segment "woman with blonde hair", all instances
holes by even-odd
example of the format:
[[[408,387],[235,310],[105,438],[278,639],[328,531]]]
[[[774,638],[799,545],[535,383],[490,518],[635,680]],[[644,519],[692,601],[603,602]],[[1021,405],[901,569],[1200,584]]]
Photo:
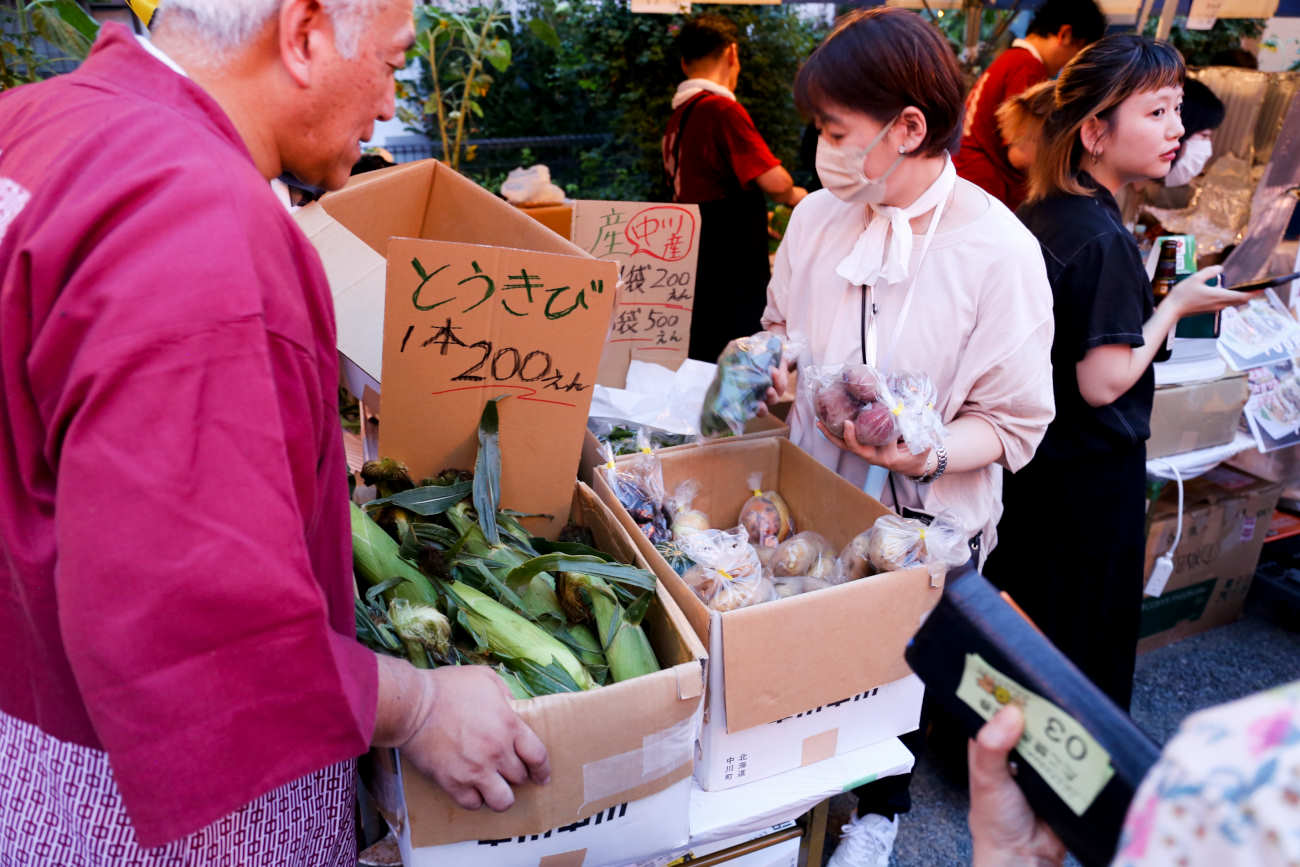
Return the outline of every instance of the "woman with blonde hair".
[[[1122,223],[1115,195],[1133,181],[1163,178],[1177,154],[1183,128],[1179,116],[1186,67],[1172,46],[1128,34],[1106,37],[1085,49],[1066,66],[1057,82],[1030,173],[1030,196],[1017,215],[1040,241],[1054,297],[1055,336],[1052,351],[1056,415],[1030,464],[1004,481],[1000,544],[985,566],[990,579],[1009,592],[1045,634],[1123,709],[1129,706],[1137,645],[1145,547],[1145,457],[1154,388],[1152,361],[1180,317],[1246,302],[1250,297],[1209,285],[1221,268],[1206,268],[1180,282],[1157,308],[1136,242]]]

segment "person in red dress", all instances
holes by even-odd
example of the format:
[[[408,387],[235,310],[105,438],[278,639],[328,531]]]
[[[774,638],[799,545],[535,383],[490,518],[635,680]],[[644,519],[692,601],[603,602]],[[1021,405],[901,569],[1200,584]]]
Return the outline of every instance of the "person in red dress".
[[[413,42],[412,0],[163,0],[149,43],[117,24],[106,24],[88,60],[74,73],[0,94],[0,659],[0,863],[356,865],[353,759],[371,746],[397,746],[464,807],[508,808],[513,786],[548,778],[546,749],[511,709],[503,682],[486,666],[418,671],[403,661],[379,657],[356,642],[346,465],[337,411],[338,372],[332,299],[319,257],[267,183],[286,172],[317,188],[342,187],[376,121],[394,114],[394,77]]]
[[[1106,18],[1093,0],[1047,0],[1037,9],[1024,38],[1015,40],[1010,48],[1000,54],[980,77],[968,95],[960,149],[953,159],[958,175],[975,183],[1003,202],[1014,212],[1026,197],[1026,174],[1009,156],[1007,144],[998,130],[996,111],[1003,102],[1032,86],[1055,76],[1076,53],[1105,34]]]

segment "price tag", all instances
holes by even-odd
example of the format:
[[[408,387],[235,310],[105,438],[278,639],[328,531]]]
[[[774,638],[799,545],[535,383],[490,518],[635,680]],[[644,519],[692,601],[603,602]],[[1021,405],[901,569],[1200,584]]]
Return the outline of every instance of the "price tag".
[[[621,286],[616,298],[610,333],[600,363],[598,383],[613,387],[623,387],[631,359],[651,361],[675,369],[687,356],[695,286],[700,227],[699,206],[691,205],[581,200],[574,202],[572,241],[594,257],[618,263]]]
[[[986,720],[990,719],[1006,704],[1017,704],[1025,718],[1025,730],[1016,750],[1077,815],[1082,815],[1091,805],[1114,773],[1108,754],[1094,738],[1072,717],[1051,702],[1025,688],[991,666],[978,655],[967,654],[963,675],[956,694]]]

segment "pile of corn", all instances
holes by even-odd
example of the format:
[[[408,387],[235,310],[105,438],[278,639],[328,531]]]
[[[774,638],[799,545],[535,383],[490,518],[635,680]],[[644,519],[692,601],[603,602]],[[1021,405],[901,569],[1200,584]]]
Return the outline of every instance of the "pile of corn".
[[[516,698],[588,689],[658,671],[660,666],[640,624],[654,596],[654,574],[618,562],[586,544],[545,541],[531,536],[511,511],[499,510],[499,455],[495,450],[495,404],[489,404],[492,415],[472,481],[451,473],[416,486],[401,465],[388,459],[365,465],[362,478],[382,495],[363,508],[352,504],[353,571],[366,590],[357,590],[356,617],[359,640],[378,651],[408,658],[417,667],[464,664],[493,664]]]

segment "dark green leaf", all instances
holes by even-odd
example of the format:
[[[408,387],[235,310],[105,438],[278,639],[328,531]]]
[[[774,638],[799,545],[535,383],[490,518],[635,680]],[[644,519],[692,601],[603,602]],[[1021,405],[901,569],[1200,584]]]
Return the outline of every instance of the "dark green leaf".
[[[393,577],[385,580],[369,588],[365,594],[365,598],[368,603],[374,604],[389,590],[401,584],[404,579],[399,577]]]
[[[501,461],[499,442],[499,419],[497,403],[502,397],[488,399],[481,415],[478,431],[479,446],[472,486],[474,504],[485,539],[492,545],[501,544],[496,520],[500,499]]]
[[[431,517],[439,515],[472,494],[472,484],[468,482],[459,482],[445,486],[428,486],[413,488],[390,496],[365,503],[366,510],[389,504],[400,507],[424,517]]]
[[[541,537],[531,537],[530,542],[531,546],[540,554],[560,553],[570,555],[595,557],[608,562],[614,563],[618,562],[614,557],[589,546],[575,542],[565,542],[551,541]]]
[[[544,695],[568,692],[580,692],[581,688],[567,671],[557,663],[553,662],[548,665],[543,666],[528,658],[505,658],[501,660],[523,681],[527,689],[535,695]]]
[[[511,587],[517,589],[541,572],[577,572],[600,576],[614,582],[646,591],[655,591],[656,579],[652,573],[634,566],[610,562],[602,557],[572,555],[561,553],[552,553],[533,558],[510,571],[505,582]]]
[[[559,37],[554,28],[548,21],[540,18],[535,18],[528,21],[528,26],[533,35],[554,51],[559,52],[562,48]]]
[[[639,626],[642,622],[650,607],[655,598],[654,592],[647,592],[638,597],[633,603],[625,608],[623,621],[633,626]]]
[[[456,533],[448,528],[438,524],[426,523],[411,524],[411,529],[419,542],[427,544],[431,543],[440,548],[448,549],[456,545],[459,539]]]
[[[478,558],[461,560],[459,565],[464,566],[475,574],[480,580],[472,582],[479,585],[478,589],[530,620],[534,620],[525,609],[522,599],[508,586],[497,577],[484,560]]]

